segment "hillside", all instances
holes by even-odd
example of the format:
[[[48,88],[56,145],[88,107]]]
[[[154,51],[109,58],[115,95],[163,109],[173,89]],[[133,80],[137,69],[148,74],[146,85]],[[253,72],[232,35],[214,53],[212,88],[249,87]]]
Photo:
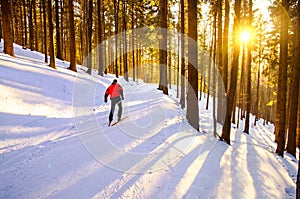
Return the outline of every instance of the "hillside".
[[[23,49],[15,44],[16,59],[0,53],[0,112],[0,198],[223,198],[295,198],[295,182],[298,161],[286,155],[285,160],[274,154],[275,148],[272,125],[264,126],[260,120],[256,127],[252,126],[249,135],[245,134],[239,129],[232,129],[232,145],[230,146],[216,139],[210,134],[212,126],[211,110],[205,110],[204,101],[199,102],[201,132],[197,132],[188,124],[176,98],[172,95],[166,96],[156,89],[156,85],[142,83],[126,82],[120,77],[119,82],[125,89],[124,112],[124,121],[112,127],[106,127],[110,105],[103,102],[103,95],[106,88],[114,78],[111,74],[101,78],[95,74],[91,77],[85,74],[85,68],[79,66],[79,74],[67,70],[68,63],[57,61],[58,69],[54,71],[43,62],[43,54]],[[3,43],[0,43],[1,53]]]

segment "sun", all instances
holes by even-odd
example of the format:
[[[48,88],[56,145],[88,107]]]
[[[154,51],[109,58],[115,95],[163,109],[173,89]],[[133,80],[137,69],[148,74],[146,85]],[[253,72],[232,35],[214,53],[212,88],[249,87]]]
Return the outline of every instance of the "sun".
[[[249,31],[247,30],[243,30],[240,35],[240,40],[243,42],[248,42],[250,39],[251,35]]]

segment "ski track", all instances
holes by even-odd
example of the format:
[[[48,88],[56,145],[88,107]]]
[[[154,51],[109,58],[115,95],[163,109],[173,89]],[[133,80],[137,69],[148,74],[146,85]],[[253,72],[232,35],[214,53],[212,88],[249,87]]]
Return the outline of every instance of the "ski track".
[[[93,70],[93,83],[95,90],[93,105],[86,107],[87,113],[78,116],[80,120],[74,116],[72,101],[76,78],[83,78],[65,69],[68,63],[57,60],[58,70],[52,70],[43,63],[43,56],[36,52],[31,52],[15,45],[17,59],[0,53],[0,88],[4,91],[1,96],[0,115],[3,119],[0,123],[0,198],[294,198],[297,169],[297,160],[287,155],[284,159],[274,155],[275,147],[272,133],[273,125],[263,126],[260,120],[256,127],[252,126],[249,135],[242,133],[242,129],[233,129],[231,147],[212,137],[212,123],[211,110],[205,110],[205,100],[200,101],[200,133],[193,130],[188,124],[176,98],[163,95],[154,85],[142,83],[126,82],[121,78],[119,83],[125,88],[124,112],[123,116],[129,118],[112,127],[106,127],[111,104],[103,102],[103,93],[112,80],[114,76],[99,77]],[[87,143],[94,143],[96,148],[101,148],[101,142],[87,142],[83,138],[101,134],[120,150],[113,160],[121,163],[123,153],[145,154],[141,161],[133,162],[131,167],[125,172],[101,161]],[[87,69],[80,66],[79,75]],[[84,121],[85,125],[80,125],[77,121]],[[222,130],[218,124],[218,134]],[[243,126],[242,120],[239,126]]]

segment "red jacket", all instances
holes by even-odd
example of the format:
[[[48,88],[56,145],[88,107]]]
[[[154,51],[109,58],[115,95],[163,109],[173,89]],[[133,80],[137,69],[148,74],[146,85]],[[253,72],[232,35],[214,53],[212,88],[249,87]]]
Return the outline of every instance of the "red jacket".
[[[117,97],[120,97],[121,95],[121,99],[124,99],[123,93],[123,89],[119,84],[115,83],[114,83],[110,85],[107,89],[105,93],[105,100],[107,100],[108,95],[110,95],[110,99]]]

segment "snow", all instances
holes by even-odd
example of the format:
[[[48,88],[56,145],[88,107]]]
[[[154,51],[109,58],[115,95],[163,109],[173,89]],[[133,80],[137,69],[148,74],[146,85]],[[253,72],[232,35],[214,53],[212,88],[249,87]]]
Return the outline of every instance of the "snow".
[[[240,121],[240,129],[232,128],[232,145],[229,146],[213,137],[212,110],[205,110],[205,100],[200,101],[200,132],[196,132],[185,120],[184,113],[171,90],[170,98],[156,89],[156,85],[131,82],[127,83],[122,78],[118,79],[125,91],[125,99],[123,103],[125,119],[113,127],[107,127],[107,123],[110,103],[103,103],[103,93],[114,77],[110,75],[103,77],[97,76],[95,70],[92,76],[86,75],[83,67],[78,66],[79,74],[67,70],[68,63],[57,60],[58,70],[53,70],[43,62],[44,56],[37,52],[22,49],[19,45],[15,45],[16,58],[0,53],[0,127],[0,198],[223,198],[295,198],[295,184],[297,173],[297,160],[287,154],[283,158],[276,156],[273,132],[274,126],[271,124],[264,126],[263,121],[259,120],[257,126],[251,126],[249,135],[242,133],[243,121]],[[222,128],[218,125],[218,134]],[[1,52],[3,43],[0,43]]]

